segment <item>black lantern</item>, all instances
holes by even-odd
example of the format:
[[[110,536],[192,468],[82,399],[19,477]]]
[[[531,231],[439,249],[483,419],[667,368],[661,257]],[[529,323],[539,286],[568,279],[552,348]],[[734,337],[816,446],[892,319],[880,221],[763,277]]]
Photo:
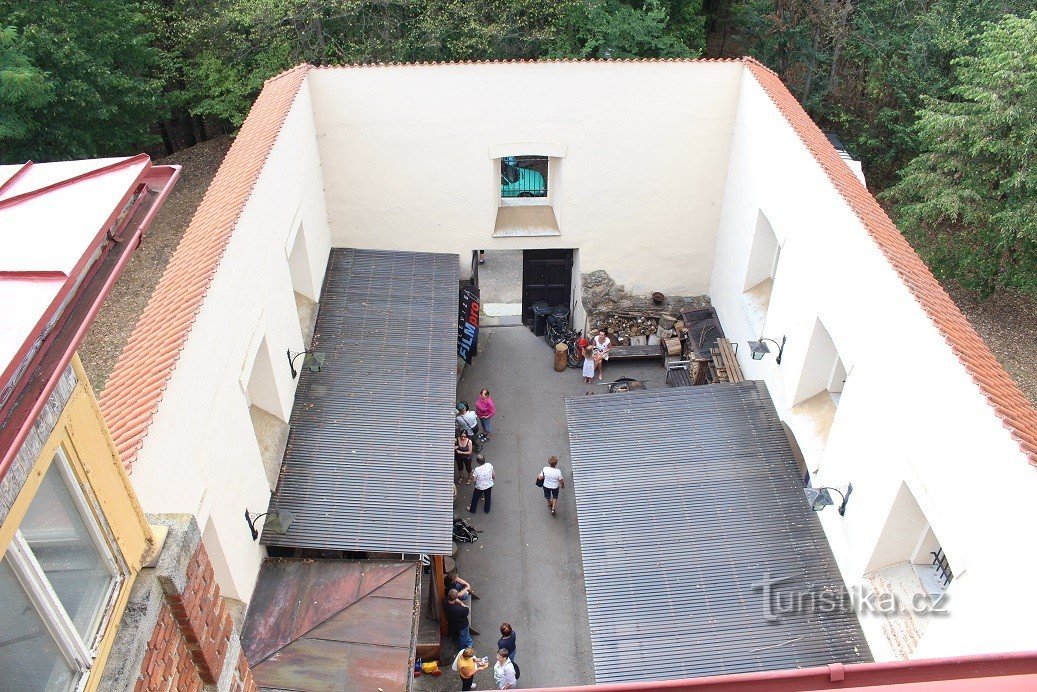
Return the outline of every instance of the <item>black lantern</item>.
[[[784,346],[787,338],[783,336],[780,344],[775,340],[763,337],[758,340],[750,340],[748,343],[751,350],[751,356],[753,360],[760,360],[771,351],[765,342],[769,341],[779,348],[776,360],[776,364],[780,365]]]
[[[841,504],[839,505],[838,512],[841,517],[845,515],[846,506],[853,489],[852,484],[849,484],[845,494],[836,488],[828,487],[814,488],[809,486],[804,488],[804,493],[807,501],[813,511],[818,512],[822,510],[826,507],[834,504],[829,491],[833,491],[839,494],[841,499]]]
[[[325,358],[325,352],[315,352],[310,350],[294,353],[288,348],[287,353],[292,378],[296,379],[298,372],[295,367],[295,361],[301,356],[305,356],[301,367],[311,373],[316,373],[321,372]]]
[[[294,516],[286,510],[279,510],[271,511],[253,516],[246,508],[245,514],[245,518],[251,533],[254,541],[258,539],[259,535],[259,531],[254,524],[261,517],[266,516],[267,520],[264,523],[264,531],[281,535],[285,534],[294,520]]]

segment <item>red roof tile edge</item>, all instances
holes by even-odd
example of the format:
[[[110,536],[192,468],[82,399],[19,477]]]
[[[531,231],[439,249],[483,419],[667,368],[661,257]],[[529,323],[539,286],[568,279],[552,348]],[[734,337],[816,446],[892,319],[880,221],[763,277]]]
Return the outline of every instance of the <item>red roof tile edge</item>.
[[[498,59],[451,61],[432,61],[410,62],[391,61],[387,62],[358,62],[317,66],[313,69],[324,70],[361,67],[434,66],[533,64],[610,64],[649,63],[740,63],[744,62],[744,58],[618,58],[614,59],[584,58],[540,58],[536,59]]]
[[[100,396],[100,406],[127,471],[132,467],[205,298],[236,225],[305,79],[312,65],[302,64],[267,80],[201,202],[120,356]]]
[[[776,74],[753,57],[742,58],[746,67],[786,119],[873,239],[922,308],[927,314],[1019,445],[1032,466],[1037,466],[1037,412],[939,282],[903,236],[877,201],[843,161],[829,141]]]

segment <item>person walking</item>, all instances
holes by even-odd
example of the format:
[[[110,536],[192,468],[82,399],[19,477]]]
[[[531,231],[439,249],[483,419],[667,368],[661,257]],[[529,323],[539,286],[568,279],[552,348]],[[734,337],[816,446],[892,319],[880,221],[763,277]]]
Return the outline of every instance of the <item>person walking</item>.
[[[454,662],[454,667],[458,672],[462,685],[462,691],[475,689],[476,685],[474,680],[476,673],[489,667],[489,662],[485,659],[476,659],[474,648],[468,647],[459,652]]]
[[[514,629],[510,623],[505,622],[500,625],[501,638],[497,642],[498,650],[506,650],[510,661],[514,664],[517,645],[517,635]]]
[[[458,597],[457,589],[450,589],[447,593],[447,599],[443,606],[446,615],[448,626],[448,631],[455,645],[459,648],[467,648],[472,646],[473,642],[470,631],[470,609]]]
[[[491,498],[492,488],[494,484],[495,474],[492,464],[486,462],[482,454],[476,455],[476,466],[471,475],[474,480],[475,485],[471,502],[469,509],[469,513],[475,513],[477,509],[480,498],[484,498],[484,513],[489,514],[491,507]]]
[[[472,484],[472,454],[474,450],[473,442],[465,431],[462,431],[455,442],[455,464],[458,474],[459,484],[465,483]],[[467,481],[465,476],[467,472]]]
[[[584,351],[584,358],[582,370],[582,374],[586,384],[591,383],[595,374],[597,368],[596,353],[593,348],[587,347]]]
[[[557,467],[558,460],[556,456],[551,456],[548,461],[548,465],[543,468],[538,479],[543,481],[543,491],[551,514],[556,515],[556,506],[559,493],[559,488],[564,488],[565,484],[564,478],[562,473]]]
[[[482,439],[484,441],[489,440],[490,435],[493,431],[491,424],[491,419],[495,414],[495,404],[491,397],[488,389],[482,389],[479,394],[476,404],[476,413],[481,425]]]
[[[494,678],[500,690],[512,689],[517,686],[517,679],[515,667],[509,658],[507,650],[502,648],[497,653],[497,659],[494,668]]]

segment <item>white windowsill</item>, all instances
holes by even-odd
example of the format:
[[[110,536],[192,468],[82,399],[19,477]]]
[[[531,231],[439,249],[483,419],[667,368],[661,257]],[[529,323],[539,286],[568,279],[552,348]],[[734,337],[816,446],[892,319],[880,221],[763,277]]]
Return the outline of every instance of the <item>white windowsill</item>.
[[[549,204],[542,206],[503,206],[498,209],[493,232],[493,237],[538,237],[561,236],[553,209]]]
[[[500,207],[506,207],[533,206],[551,206],[550,196],[545,196],[541,197],[504,197],[500,198]]]
[[[812,470],[817,468],[820,454],[824,451],[837,409],[827,389],[791,408],[786,421],[794,433],[808,466]]]
[[[761,334],[766,320],[774,280],[767,278],[743,293],[741,299],[743,310],[752,328],[757,335]]]

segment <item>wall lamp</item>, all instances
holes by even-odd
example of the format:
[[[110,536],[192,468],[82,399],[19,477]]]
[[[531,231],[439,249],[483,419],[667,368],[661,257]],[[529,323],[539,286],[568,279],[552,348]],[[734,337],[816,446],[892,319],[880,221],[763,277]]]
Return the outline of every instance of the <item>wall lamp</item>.
[[[321,372],[325,358],[325,352],[316,352],[309,350],[294,353],[288,348],[287,353],[292,379],[294,379],[298,376],[298,372],[295,367],[295,361],[301,356],[305,356],[301,367],[311,373]]]
[[[760,360],[771,351],[765,342],[769,341],[779,348],[776,360],[776,364],[780,365],[784,347],[787,338],[783,336],[780,344],[775,340],[763,337],[755,341],[751,339],[748,343],[751,349],[751,356],[753,360]]]
[[[252,515],[246,508],[245,513],[245,518],[251,533],[254,541],[258,539],[259,535],[259,531],[254,524],[258,519],[264,516],[268,517],[264,524],[264,530],[269,532],[282,535],[286,533],[294,520],[294,516],[286,510],[280,510],[270,511],[256,515]]]
[[[814,488],[809,486],[804,488],[804,493],[807,501],[813,511],[818,512],[822,510],[826,507],[834,504],[829,491],[833,491],[839,494],[842,501],[838,508],[838,512],[840,516],[844,516],[847,504],[853,489],[852,484],[849,484],[845,493],[835,488],[830,487]]]

